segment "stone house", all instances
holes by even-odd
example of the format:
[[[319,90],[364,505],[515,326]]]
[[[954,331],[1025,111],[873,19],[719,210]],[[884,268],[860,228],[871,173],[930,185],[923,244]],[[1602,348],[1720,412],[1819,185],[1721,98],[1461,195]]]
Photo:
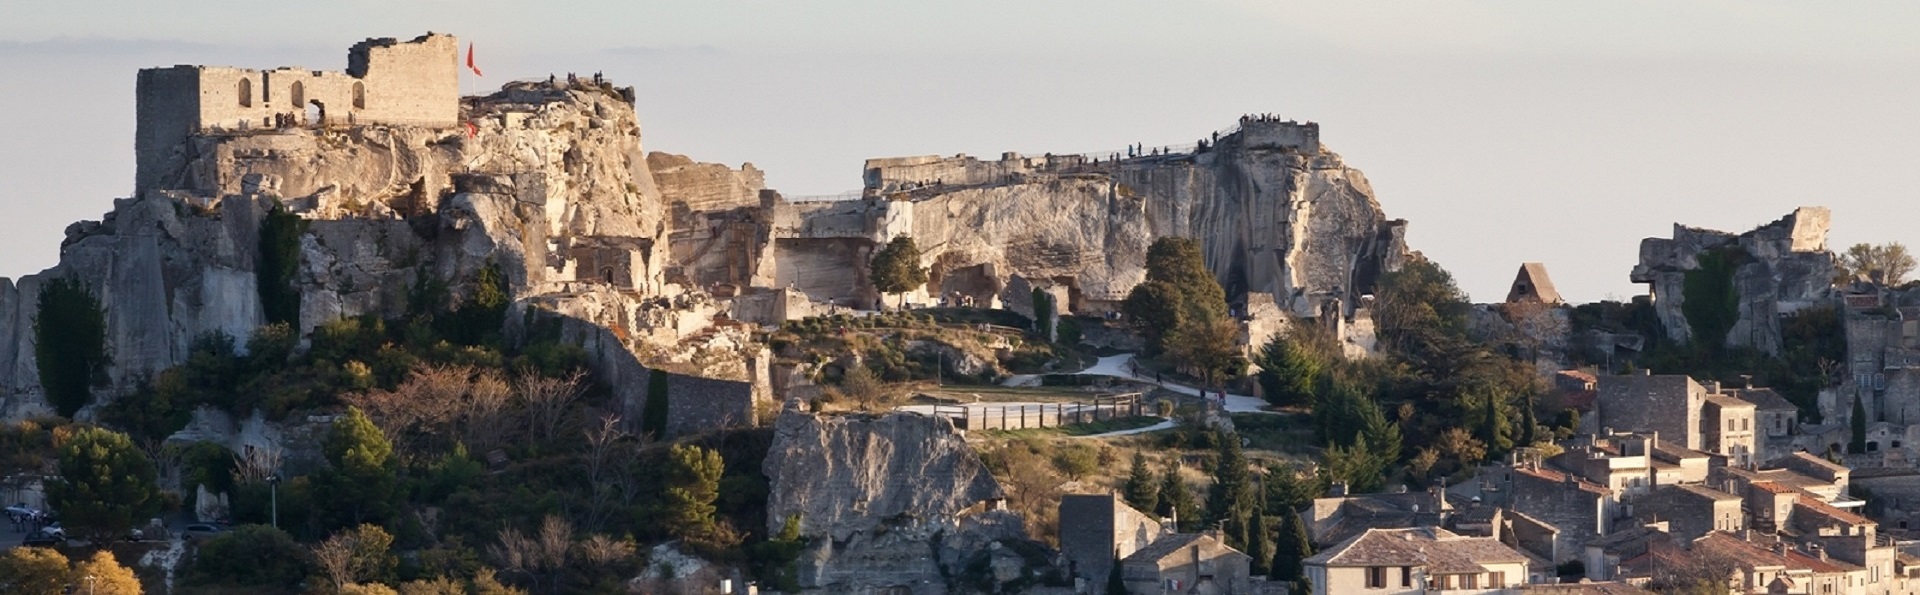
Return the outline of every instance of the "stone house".
[[[1312,585],[1314,595],[1360,593],[1393,595],[1437,592],[1460,593],[1512,593],[1528,582],[1533,561],[1526,555],[1492,538],[1463,537],[1439,528],[1412,528],[1408,529],[1372,529],[1304,560],[1306,574]]]
[[[1629,507],[1633,519],[1643,524],[1666,523],[1667,532],[1683,540],[1692,540],[1714,531],[1737,531],[1747,527],[1741,496],[1701,486],[1684,484],[1659,487],[1646,495],[1630,501]]]
[[[1209,533],[1167,535],[1121,559],[1122,577],[1128,592],[1132,595],[1242,595],[1252,593],[1249,556],[1228,546],[1216,535]]]
[[[1148,546],[1163,535],[1162,525],[1155,519],[1130,507],[1118,494],[1075,494],[1062,496],[1059,506],[1059,535],[1062,554],[1067,558],[1072,575],[1091,585],[1104,585],[1116,556],[1122,559]]]
[[[1727,465],[1746,466],[1755,461],[1755,430],[1756,404],[1717,392],[1717,383],[1708,383],[1710,391],[1704,398],[1704,404],[1701,416],[1701,431],[1704,441],[1701,450],[1727,457]]]
[[[1622,433],[1605,435],[1583,435],[1568,441],[1565,452],[1547,461],[1560,469],[1568,470],[1624,496],[1635,496],[1648,493],[1654,486],[1704,482],[1708,476],[1711,457],[1706,453],[1677,446],[1652,433]]]
[[[1701,449],[1704,444],[1701,417],[1708,389],[1686,375],[1654,375],[1643,373],[1626,375],[1605,375],[1598,378],[1598,394],[1596,402],[1596,426],[1603,433],[1608,430],[1657,433],[1668,441],[1689,449]]]
[[[1528,551],[1545,551],[1555,554],[1548,562],[1559,563],[1578,558],[1585,543],[1597,537],[1610,533],[1619,514],[1620,501],[1616,491],[1584,479],[1578,475],[1540,466],[1535,461],[1514,465],[1493,466],[1483,469],[1478,481],[1465,483],[1450,489],[1450,493],[1466,498],[1474,498],[1488,505],[1505,508],[1516,519],[1512,526],[1518,533],[1522,514],[1528,524],[1553,528],[1551,532],[1537,531],[1551,540],[1551,546],[1539,545],[1530,546]]]
[[[1757,462],[1771,461],[1788,455],[1794,452],[1793,436],[1798,430],[1798,407],[1770,388],[1748,388],[1730,392],[1736,397],[1755,405],[1755,440],[1758,451]]]

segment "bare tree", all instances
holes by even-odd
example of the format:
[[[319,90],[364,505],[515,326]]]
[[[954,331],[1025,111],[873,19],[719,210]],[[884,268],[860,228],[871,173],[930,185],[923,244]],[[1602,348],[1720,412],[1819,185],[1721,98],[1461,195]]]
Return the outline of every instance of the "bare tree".
[[[574,529],[568,521],[556,516],[546,516],[538,534],[529,536],[514,528],[505,529],[500,534],[500,542],[488,548],[492,557],[506,570],[523,574],[533,581],[537,589],[543,581],[547,583],[547,592],[556,592],[560,581],[559,572],[564,569],[573,546]]]
[[[626,469],[616,464],[615,458],[629,458],[630,444],[627,440],[631,435],[621,427],[621,418],[617,415],[609,413],[602,415],[598,427],[584,431],[586,439],[586,455],[583,462],[587,472],[587,478],[591,491],[587,523],[589,530],[599,530],[604,524],[612,509],[610,504],[616,492],[625,484],[612,476]]]
[[[557,435],[564,419],[566,409],[582,395],[584,375],[577,372],[563,378],[549,378],[530,374],[522,376],[515,383],[522,401],[526,407],[530,431],[544,440],[550,441]]]
[[[312,553],[316,565],[337,591],[352,583],[354,574],[353,561],[356,547],[342,535],[335,535],[312,547]]]
[[[499,445],[504,438],[507,427],[509,409],[512,405],[513,390],[511,386],[498,372],[488,370],[480,372],[472,381],[467,392],[468,399],[464,416],[462,439],[475,452],[485,452]]]
[[[249,445],[243,454],[235,454],[234,480],[239,483],[261,483],[267,481],[268,477],[278,472],[284,459],[284,449],[279,446],[270,443],[261,445]]]

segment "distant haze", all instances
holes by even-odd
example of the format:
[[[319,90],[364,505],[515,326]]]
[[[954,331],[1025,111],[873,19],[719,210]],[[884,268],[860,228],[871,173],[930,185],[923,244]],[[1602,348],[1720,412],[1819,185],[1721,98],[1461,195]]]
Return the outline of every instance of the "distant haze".
[[[828,194],[858,188],[864,158],[916,154],[1081,152],[1191,142],[1251,111],[1320,122],[1324,143],[1367,173],[1388,216],[1410,220],[1409,244],[1449,268],[1476,300],[1500,300],[1521,261],[1542,261],[1569,300],[1588,301],[1640,293],[1627,279],[1642,237],[1669,235],[1673,223],[1740,231],[1811,204],[1833,208],[1833,248],[1864,241],[1920,243],[1912,171],[1920,153],[1920,4],[1904,2],[1490,2],[1132,2],[975,0],[967,2],[510,2],[498,0],[340,0],[324,3],[105,0],[11,3],[0,27],[0,112],[7,122],[0,149],[0,277],[32,273],[55,263],[64,227],[79,219],[96,219],[132,188],[133,84],[138,67],[193,63],[342,70],[348,45],[367,37],[411,37],[433,29],[473,42],[485,77],[462,83],[473,94],[510,80],[599,71],[621,85],[635,85],[646,149],[764,169],[770,186],[789,194]]]

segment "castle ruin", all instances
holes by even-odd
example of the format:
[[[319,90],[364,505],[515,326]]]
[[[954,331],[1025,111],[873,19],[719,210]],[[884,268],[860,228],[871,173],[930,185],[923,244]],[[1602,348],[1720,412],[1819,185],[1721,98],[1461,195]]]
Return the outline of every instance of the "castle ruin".
[[[139,70],[136,86],[136,193],[161,186],[165,174],[179,170],[177,149],[189,136],[297,126],[385,124],[449,129],[459,123],[458,40],[451,35],[430,33],[404,42],[391,38],[368,39],[350,47],[346,71],[318,71],[289,66],[266,70],[190,65]]]

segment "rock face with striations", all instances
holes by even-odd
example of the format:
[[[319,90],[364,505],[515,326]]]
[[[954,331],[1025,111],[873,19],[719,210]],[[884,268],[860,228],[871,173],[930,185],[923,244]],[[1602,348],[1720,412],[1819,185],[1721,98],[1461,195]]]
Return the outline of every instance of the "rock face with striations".
[[[826,417],[789,410],[778,418],[775,437],[762,469],[770,479],[769,530],[777,533],[789,517],[798,517],[802,534],[812,540],[800,563],[802,585],[838,593],[875,593],[902,586],[915,593],[945,593],[945,576],[959,570],[960,560],[995,540],[1027,537],[1018,516],[993,505],[1004,496],[1000,486],[959,432],[946,419],[909,413],[894,413],[879,417],[857,416]]]
[[[1825,207],[1801,207],[1779,220],[1738,235],[1675,224],[1672,238],[1647,238],[1641,242],[1639,263],[1631,270],[1632,281],[1648,284],[1658,316],[1671,341],[1684,343],[1695,338],[1685,311],[1687,278],[1701,269],[1702,257],[1718,257],[1734,265],[1732,283],[1737,320],[1724,338],[1725,346],[1754,348],[1769,354],[1779,355],[1781,344],[1780,316],[1825,303],[1831,295],[1836,259],[1826,246],[1830,212]]]

